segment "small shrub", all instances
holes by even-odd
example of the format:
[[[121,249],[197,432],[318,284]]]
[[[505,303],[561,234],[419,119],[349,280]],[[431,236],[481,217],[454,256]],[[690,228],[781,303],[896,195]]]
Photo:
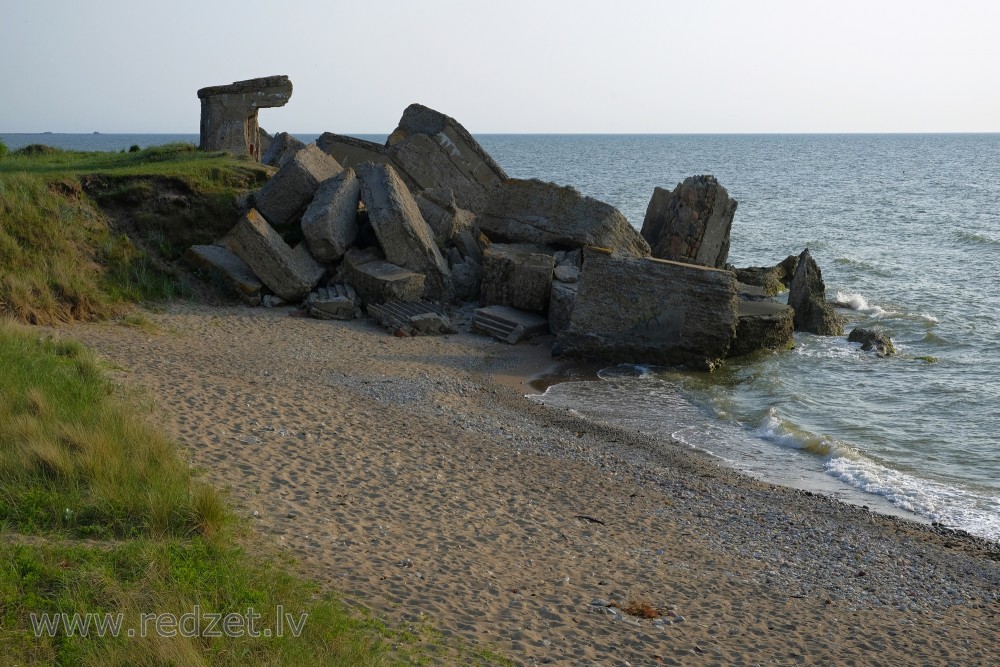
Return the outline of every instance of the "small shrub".
[[[140,146],[136,144],[132,144],[129,149],[129,153],[133,153],[138,152],[141,150]]]
[[[9,154],[9,150],[5,143],[0,139],[0,159],[4,158]]]
[[[43,144],[31,144],[14,151],[14,155],[21,156],[34,156],[49,155],[57,152],[57,149]]]

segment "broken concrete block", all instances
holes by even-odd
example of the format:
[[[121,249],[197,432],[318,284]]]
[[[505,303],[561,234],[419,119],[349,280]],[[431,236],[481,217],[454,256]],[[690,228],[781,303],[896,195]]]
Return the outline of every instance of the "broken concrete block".
[[[399,301],[391,300],[381,304],[373,304],[368,307],[369,314],[374,317],[384,326],[394,332],[402,332],[408,335],[437,335],[449,333],[454,333],[448,317],[438,305],[427,301]]]
[[[317,147],[335,159],[345,168],[355,168],[363,162],[371,162],[381,164],[390,164],[399,170],[387,153],[384,145],[349,136],[325,132],[316,141]],[[402,175],[406,182],[406,177]]]
[[[298,301],[308,294],[319,281],[325,268],[314,260],[303,243],[294,249],[290,248],[279,235],[255,209],[250,209],[220,243],[226,246],[242,259],[271,291],[289,301]]]
[[[249,305],[256,306],[260,304],[262,299],[261,291],[264,286],[261,280],[255,275],[250,266],[228,248],[215,245],[196,245],[188,249],[185,254],[186,259],[196,267],[212,275],[220,277],[229,287],[233,289],[240,299]]]
[[[291,158],[255,195],[254,199],[256,208],[271,225],[280,226],[295,222],[312,199],[320,183],[340,173],[342,169],[338,162],[311,144],[296,152]]]
[[[418,190],[445,188],[452,189],[458,207],[476,212],[480,210],[489,192],[507,178],[506,173],[488,154],[458,121],[446,115],[418,104],[411,104],[404,112],[397,128],[388,138],[386,152],[396,165],[412,182]]]
[[[423,219],[410,192],[391,166],[371,163],[362,163],[356,170],[361,183],[361,197],[367,210],[369,220],[388,261],[426,276],[425,285],[425,296],[431,299],[448,300],[452,295],[451,275],[447,265],[432,237],[431,230]]]
[[[380,259],[372,259],[364,253],[352,249],[345,257],[344,279],[356,289],[365,304],[378,304],[389,300],[408,301],[419,301],[425,290],[425,276],[408,270]]]
[[[737,204],[717,181],[713,175],[691,176],[670,191],[656,187],[648,205],[641,233],[651,248],[652,255],[657,258],[702,265],[721,269],[725,267],[728,255],[731,227]]]
[[[358,227],[356,219],[361,187],[353,169],[348,168],[336,176],[325,181],[320,185],[302,218],[301,223],[303,234],[314,257],[321,262],[330,263],[339,261],[354,242],[358,233]]]
[[[260,147],[261,140],[257,109],[284,106],[292,95],[292,84],[286,75],[278,75],[235,82],[231,84],[203,88],[197,91],[201,104],[200,142],[199,148],[206,151],[228,151],[235,156],[248,155],[259,162],[262,154]]]
[[[337,284],[327,287],[320,288],[310,293],[306,299],[307,310],[310,316],[320,319],[350,320],[360,316],[360,300],[355,290],[350,285]]]
[[[620,211],[610,205],[590,197],[585,197],[572,187],[564,187],[538,180],[509,179],[493,190],[476,224],[494,240],[522,243],[536,243],[575,248],[594,246],[606,248],[637,256],[649,256],[649,246]]]
[[[548,312],[550,333],[558,334],[569,326],[578,288],[578,283],[569,283],[554,281],[552,284]]]
[[[281,168],[300,150],[307,145],[287,132],[280,132],[271,140],[270,144],[263,154],[261,162],[266,165]]]
[[[437,188],[422,191],[417,193],[414,198],[424,219],[431,229],[435,239],[445,242],[453,239],[459,232],[472,230],[475,217],[475,213],[459,208],[456,203],[451,189]]]
[[[484,305],[493,304],[504,305],[531,311],[544,312],[548,304],[553,276],[554,258],[544,247],[527,244],[508,244],[492,243],[483,254],[483,277],[480,289],[481,301]]]
[[[548,321],[540,315],[501,305],[493,305],[477,309],[474,313],[473,320],[473,330],[492,336],[509,344],[515,344],[524,338],[546,332],[548,328]]]
[[[794,310],[787,305],[768,301],[740,301],[738,311],[738,319],[735,337],[729,349],[728,356],[733,357],[745,355],[763,349],[775,350],[788,349],[794,346],[793,331]]]
[[[569,327],[558,335],[564,354],[604,361],[661,364],[685,364],[708,370],[715,368],[726,356],[735,334],[738,308],[735,275],[731,272],[649,258],[637,258],[589,250],[584,257],[583,269]]]

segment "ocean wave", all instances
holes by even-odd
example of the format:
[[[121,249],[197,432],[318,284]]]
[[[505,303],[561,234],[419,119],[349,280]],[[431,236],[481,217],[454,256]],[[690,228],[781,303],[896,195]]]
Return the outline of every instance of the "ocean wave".
[[[879,277],[892,277],[892,272],[883,267],[867,262],[861,260],[857,260],[849,257],[838,257],[833,261],[837,264],[860,270]]]
[[[841,304],[853,310],[866,314],[874,316],[881,316],[895,311],[888,311],[879,306],[870,303],[862,294],[855,292],[846,292],[838,290],[835,301],[839,306]]]
[[[923,479],[898,471],[890,469],[863,457],[835,457],[826,462],[826,470],[830,475],[867,493],[884,497],[896,506],[947,526],[963,529],[971,533],[992,539],[1000,539],[1000,497],[981,494],[948,486],[939,482]]]
[[[822,457],[827,457],[845,452],[846,446],[829,436],[816,434],[801,428],[779,416],[775,407],[771,406],[763,417],[758,427],[755,431],[756,436],[781,446],[801,450]]]
[[[603,380],[610,380],[620,378],[648,378],[654,376],[654,367],[648,365],[634,364],[622,364],[615,366],[601,369],[597,372],[597,376]]]
[[[980,233],[972,232],[963,230],[959,230],[954,232],[956,236],[959,240],[980,245],[1000,245],[1000,240]]]

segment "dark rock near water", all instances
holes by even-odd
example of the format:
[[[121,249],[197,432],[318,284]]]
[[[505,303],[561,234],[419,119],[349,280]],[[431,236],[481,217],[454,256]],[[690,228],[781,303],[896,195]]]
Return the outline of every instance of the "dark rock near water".
[[[774,296],[788,288],[794,275],[798,262],[798,256],[790,255],[780,263],[772,267],[748,267],[735,269],[737,280],[741,283],[762,288],[767,296]]]
[[[875,351],[881,356],[891,356],[895,354],[896,350],[890,336],[882,331],[863,328],[855,328],[850,333],[847,341],[861,343],[862,351]]]
[[[554,281],[551,288],[548,311],[550,332],[557,335],[569,327],[573,309],[577,295],[579,283],[569,283]]]
[[[736,334],[728,353],[729,357],[742,356],[763,349],[774,350],[789,349],[793,347],[794,310],[787,305],[768,301],[745,302],[739,304]]]
[[[735,278],[732,272],[667,261],[610,254],[588,250],[585,254],[582,273],[569,327],[558,336],[564,354],[605,361],[663,364],[685,364],[708,370],[714,369],[727,355],[736,330],[738,304]]]
[[[794,326],[796,331],[803,331],[820,335],[844,335],[843,319],[835,312],[832,305],[826,301],[825,287],[820,269],[807,248],[799,255],[797,267],[789,288],[788,303],[795,311]]]
[[[656,187],[648,205],[641,233],[649,245],[653,256],[662,259],[697,264],[721,269],[725,267],[729,249],[731,225],[738,203],[729,197],[725,188],[718,183],[713,175],[690,176],[671,191]]]

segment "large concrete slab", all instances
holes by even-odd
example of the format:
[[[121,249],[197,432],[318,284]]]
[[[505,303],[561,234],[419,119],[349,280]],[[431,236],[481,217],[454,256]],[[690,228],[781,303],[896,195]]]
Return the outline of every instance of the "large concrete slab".
[[[298,301],[307,295],[319,281],[325,271],[324,267],[313,259],[305,246],[301,244],[294,249],[290,248],[279,235],[255,209],[250,209],[220,243],[228,248],[242,259],[270,290],[287,301]]]
[[[397,128],[388,138],[386,152],[417,190],[440,188],[452,189],[459,208],[479,212],[489,192],[508,177],[505,172],[458,121],[444,114],[419,104],[411,104],[404,112]]]
[[[217,276],[237,294],[242,301],[252,306],[260,305],[262,298],[263,283],[254,273],[248,264],[228,248],[216,245],[196,245],[188,249],[185,254],[185,258],[193,265],[210,275]]]
[[[477,219],[478,226],[493,240],[517,243],[536,243],[568,248],[597,246],[638,256],[649,256],[649,246],[639,233],[630,225],[624,215],[611,205],[583,195],[574,188],[536,180],[509,179],[492,191],[484,209]]]
[[[736,329],[738,303],[735,277],[731,272],[654,259],[617,255],[592,250],[585,252],[582,273],[569,327],[558,336],[564,354],[603,361],[661,364],[684,364],[707,370],[713,369],[726,357]]]
[[[295,153],[278,171],[254,196],[255,207],[270,224],[278,227],[295,222],[312,199],[320,183],[342,172],[340,164],[313,144],[309,144]]]
[[[355,241],[358,233],[357,212],[360,196],[360,182],[357,178],[353,169],[347,168],[339,174],[321,183],[301,220],[301,229],[311,252],[317,260],[327,263],[339,261]]]
[[[415,201],[409,190],[392,167],[384,164],[362,163],[356,170],[361,183],[361,197],[366,207],[369,220],[388,261],[426,276],[424,285],[426,297],[433,300],[450,300],[453,291],[450,272],[446,262],[434,241],[430,229],[422,217]]]

